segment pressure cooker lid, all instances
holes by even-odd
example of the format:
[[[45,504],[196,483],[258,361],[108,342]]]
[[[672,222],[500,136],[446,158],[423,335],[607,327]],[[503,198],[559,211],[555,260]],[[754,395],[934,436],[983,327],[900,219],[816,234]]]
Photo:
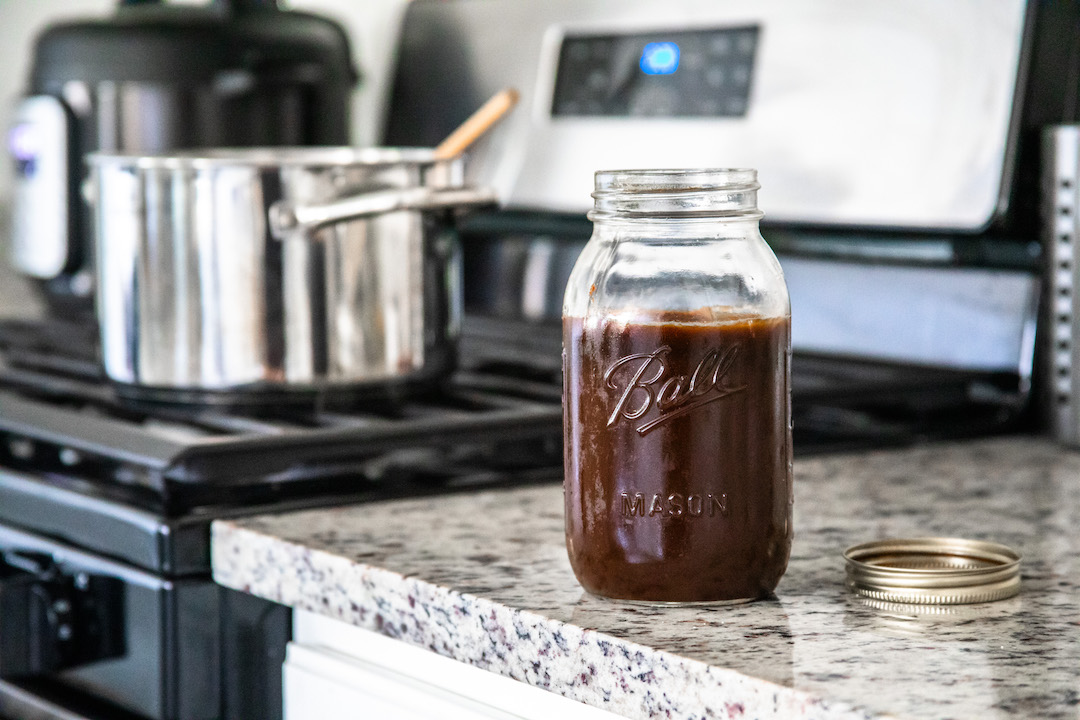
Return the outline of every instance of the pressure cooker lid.
[[[168,82],[194,86],[211,82],[224,70],[248,70],[263,77],[272,75],[279,81],[353,84],[358,76],[352,64],[349,42],[344,30],[331,20],[312,14],[278,10],[274,4],[214,3],[204,6],[184,6],[165,3],[143,3],[122,6],[110,17],[62,23],[49,26],[36,40],[31,86],[38,91],[54,91],[67,81]]]

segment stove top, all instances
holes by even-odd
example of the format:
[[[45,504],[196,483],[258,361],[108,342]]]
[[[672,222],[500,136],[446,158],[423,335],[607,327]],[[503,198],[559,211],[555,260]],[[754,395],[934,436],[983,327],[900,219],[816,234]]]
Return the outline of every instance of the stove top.
[[[795,353],[792,362],[794,449],[796,456],[907,445],[928,440],[973,437],[1024,429],[1031,423],[1027,389],[1018,386],[1014,375],[882,362],[856,358]],[[524,322],[521,318],[473,315],[467,319],[464,349],[470,366],[494,372],[511,372],[557,388],[561,374],[561,326],[556,322]]]
[[[390,459],[411,455],[419,473],[458,474],[459,465],[479,454],[485,457],[485,467],[513,464],[499,446],[558,437],[562,409],[554,403],[496,393],[483,375],[462,373],[450,380],[442,392],[383,407],[373,406],[351,411],[292,411],[288,415],[252,417],[206,410],[162,409],[150,412],[131,409],[95,394],[21,392],[0,389],[0,431],[5,441],[0,449],[0,463],[15,470],[24,469],[48,476],[61,485],[91,480],[103,495],[173,516],[199,509],[255,504],[356,484],[354,477],[382,474],[395,465]],[[376,470],[371,461],[381,459]]]
[[[93,328],[60,321],[0,321],[0,521],[40,531],[139,565],[173,574],[207,570],[207,524],[214,518],[323,504],[349,502],[545,480],[556,481],[561,477],[561,397],[558,385],[501,369],[463,367],[439,391],[392,402],[293,408],[249,414],[219,408],[133,405],[122,401],[102,378],[97,361]]]

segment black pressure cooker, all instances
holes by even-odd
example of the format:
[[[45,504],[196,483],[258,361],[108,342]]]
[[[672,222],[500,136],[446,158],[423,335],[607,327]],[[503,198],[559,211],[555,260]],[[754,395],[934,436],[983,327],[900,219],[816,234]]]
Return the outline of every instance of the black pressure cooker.
[[[345,30],[331,20],[311,14],[281,10],[273,0],[216,0],[201,6],[125,0],[111,17],[50,25],[36,40],[27,96],[18,104],[7,142],[16,170],[12,209],[11,262],[17,271],[36,280],[52,310],[68,315],[93,313],[93,249],[89,210],[81,194],[85,155],[93,150],[140,153],[202,147],[347,145],[349,104],[357,78]]]

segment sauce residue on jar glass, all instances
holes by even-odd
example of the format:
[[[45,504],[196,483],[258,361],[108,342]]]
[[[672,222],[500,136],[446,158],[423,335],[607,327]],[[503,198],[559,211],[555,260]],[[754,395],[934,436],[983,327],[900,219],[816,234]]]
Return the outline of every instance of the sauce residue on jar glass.
[[[661,602],[727,602],[757,599],[772,593],[786,568],[791,547],[790,319],[726,313],[706,308],[696,311],[658,311],[590,318],[564,317],[566,412],[566,534],[572,568],[586,591],[606,597]]]

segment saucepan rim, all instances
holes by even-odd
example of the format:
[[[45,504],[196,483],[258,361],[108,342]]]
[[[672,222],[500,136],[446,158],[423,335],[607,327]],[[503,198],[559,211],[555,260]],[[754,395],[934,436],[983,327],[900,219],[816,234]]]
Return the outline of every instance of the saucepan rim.
[[[411,147],[358,147],[340,146],[308,147],[205,148],[156,154],[97,152],[87,154],[86,163],[93,167],[116,165],[134,168],[196,169],[208,167],[235,166],[276,168],[281,167],[305,167],[309,168],[363,166],[388,166],[404,164],[428,165],[437,163],[433,148]]]

